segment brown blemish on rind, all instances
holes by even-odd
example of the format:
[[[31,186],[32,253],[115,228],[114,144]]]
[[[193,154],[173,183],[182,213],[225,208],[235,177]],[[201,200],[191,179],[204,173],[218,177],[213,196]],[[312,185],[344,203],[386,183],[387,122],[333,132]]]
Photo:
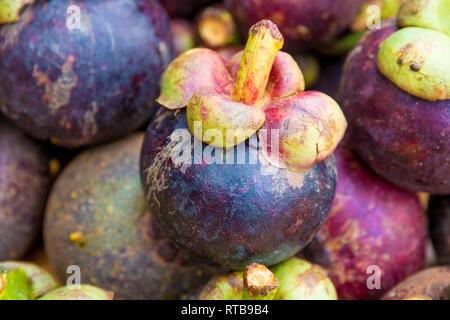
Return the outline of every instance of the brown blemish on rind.
[[[85,113],[83,118],[84,122],[82,130],[84,136],[92,136],[96,134],[97,134],[98,130],[97,123],[95,117],[98,111],[98,106],[96,101],[93,101],[92,105],[92,109],[89,110]]]
[[[152,199],[157,203],[159,208],[161,206],[160,202],[157,196],[157,194],[169,187],[166,181],[166,173],[170,170],[170,166],[166,163],[171,160],[172,151],[179,142],[171,138],[170,140],[164,147],[156,156],[151,166],[145,171],[146,175],[146,182],[150,187],[147,195],[147,199]]]
[[[52,114],[54,114],[60,108],[68,104],[71,97],[71,91],[75,88],[78,83],[78,79],[73,70],[73,65],[77,59],[73,55],[69,55],[61,68],[61,74],[54,83],[49,79],[48,75],[43,72],[39,71],[37,65],[34,66],[33,76],[36,80],[37,86],[45,86],[45,93],[42,99],[46,103]]]

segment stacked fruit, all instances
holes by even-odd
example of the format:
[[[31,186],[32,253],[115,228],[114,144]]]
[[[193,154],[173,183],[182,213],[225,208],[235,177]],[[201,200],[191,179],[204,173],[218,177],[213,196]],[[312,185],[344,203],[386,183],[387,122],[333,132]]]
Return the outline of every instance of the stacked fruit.
[[[0,300],[146,299],[265,300],[354,299],[450,299],[450,38],[450,0],[303,0],[241,1],[115,0],[68,1],[52,0],[0,0],[0,235]]]

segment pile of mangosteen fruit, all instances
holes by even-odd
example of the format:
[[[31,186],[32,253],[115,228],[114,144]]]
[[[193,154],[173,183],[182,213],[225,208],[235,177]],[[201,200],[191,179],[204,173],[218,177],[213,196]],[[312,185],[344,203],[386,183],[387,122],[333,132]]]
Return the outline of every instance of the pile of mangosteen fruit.
[[[450,0],[218,0],[0,0],[0,300],[149,300],[172,299],[229,300],[450,300]]]

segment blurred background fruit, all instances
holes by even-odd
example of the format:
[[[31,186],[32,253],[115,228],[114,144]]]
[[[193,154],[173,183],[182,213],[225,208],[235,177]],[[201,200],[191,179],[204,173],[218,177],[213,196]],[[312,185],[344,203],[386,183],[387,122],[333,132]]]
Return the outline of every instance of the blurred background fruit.
[[[22,131],[13,126],[4,119],[0,118],[0,232],[1,236],[0,247],[0,260],[9,260],[22,258],[32,245],[40,233],[42,223],[42,219],[46,198],[50,188],[49,159],[45,148],[25,135]]]
[[[116,299],[176,299],[183,293],[207,281],[214,270],[191,262],[176,249],[159,230],[155,223],[152,213],[147,208],[139,177],[139,155],[144,134],[135,134],[116,142],[90,149],[80,154],[66,167],[57,180],[53,188],[47,205],[44,230],[45,248],[51,263],[63,283],[68,276],[67,267],[74,264],[80,267],[82,282],[92,284],[114,292]]]
[[[340,299],[377,299],[385,292],[409,275],[423,268],[425,261],[425,247],[427,236],[427,225],[424,213],[416,194],[401,189],[377,176],[350,151],[341,147],[335,153],[338,172],[337,190],[329,217],[311,244],[301,252],[305,257],[328,268],[329,275],[336,287]],[[372,265],[380,269],[380,288],[372,288],[366,283],[374,271],[367,272]]]
[[[159,92],[159,81],[162,72],[172,58],[169,37],[169,18],[157,0],[77,1],[80,11],[79,26],[70,27],[71,20],[67,16],[68,4],[60,0],[37,1],[22,10],[18,22],[0,25],[0,101],[1,111],[19,126],[38,139],[50,139],[55,144],[67,147],[77,147],[120,137],[138,128],[147,121],[154,112],[154,100]]]
[[[428,214],[430,221],[430,230],[431,236],[437,257],[437,262],[442,265],[450,265],[450,196],[446,196],[432,196],[429,203]]]

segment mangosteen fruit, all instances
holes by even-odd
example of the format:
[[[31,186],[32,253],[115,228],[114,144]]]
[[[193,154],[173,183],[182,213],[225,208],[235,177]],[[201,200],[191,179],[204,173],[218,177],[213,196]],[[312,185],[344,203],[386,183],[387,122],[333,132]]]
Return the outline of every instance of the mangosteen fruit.
[[[74,148],[116,138],[136,129],[145,123],[156,110],[153,105],[159,91],[159,80],[162,72],[171,58],[168,16],[157,0],[78,1],[74,3],[55,0],[38,0],[25,6],[20,12],[16,22],[0,24],[0,109],[13,122],[37,139],[49,139],[56,145]]]
[[[340,299],[377,299],[400,281],[424,267],[427,235],[427,224],[424,212],[416,194],[402,189],[377,176],[348,149],[340,147],[334,154],[338,171],[338,182],[332,208],[328,218],[310,245],[300,253],[306,258],[327,268],[328,274],[335,286]],[[380,275],[379,286],[372,276]]]
[[[336,291],[330,279],[328,278],[324,269],[307,261],[296,258],[291,258],[270,268],[255,263],[247,267],[245,271],[237,271],[216,276],[209,281],[198,295],[198,300],[336,300],[337,296]]]
[[[349,26],[364,0],[340,0],[342,1],[328,0],[313,1],[307,0],[273,0],[269,1],[249,0],[225,0],[226,5],[236,18],[244,40],[249,27],[262,19],[269,19],[276,23],[285,37],[286,43],[286,50],[295,52],[304,51],[311,48],[331,41],[338,36]]]
[[[450,195],[446,196],[432,196],[430,199],[428,209],[428,215],[430,223],[430,234],[436,254],[438,264],[445,265],[450,265]]]
[[[50,187],[49,159],[45,148],[27,136],[20,130],[0,117],[0,232],[2,240],[0,242],[0,260],[21,259],[35,241],[40,231],[46,198]]]
[[[434,267],[423,270],[409,277],[398,284],[383,296],[384,301],[385,300],[450,300],[450,266],[446,266]]]
[[[381,29],[368,32],[349,55],[346,61],[340,87],[339,100],[349,121],[349,130],[350,142],[364,160],[379,175],[403,188],[413,191],[421,191],[436,194],[450,194],[450,105],[449,101],[450,83],[450,39],[440,13],[435,10],[428,11],[418,5],[424,1],[406,1],[400,9],[398,17],[398,25],[389,23]],[[435,0],[426,3],[441,4],[442,10],[450,11],[450,1]],[[429,27],[424,27],[424,20],[437,22]],[[415,10],[405,10],[411,3],[416,3]]]
[[[56,181],[49,198],[44,223],[44,236],[45,248],[52,266],[62,281],[68,277],[67,268],[72,265],[79,266],[82,281],[113,291],[117,299],[175,299],[185,292],[208,281],[213,273],[212,269],[193,263],[176,249],[156,226],[153,213],[149,211],[141,187],[139,175],[139,155],[143,138],[143,133],[137,133],[116,142],[90,149],[80,154],[65,168]]]
[[[310,241],[326,219],[334,194],[336,179],[335,163],[332,153],[345,132],[346,121],[337,103],[327,95],[314,91],[303,92],[304,82],[300,68],[289,54],[280,51],[284,40],[275,24],[267,20],[262,20],[251,28],[248,41],[244,51],[237,54],[227,63],[214,51],[202,48],[190,50],[173,61],[162,77],[162,92],[157,101],[164,106],[154,117],[147,130],[141,153],[141,178],[149,206],[163,232],[182,250],[197,260],[227,269],[240,270],[253,263],[272,266],[293,256]]]

